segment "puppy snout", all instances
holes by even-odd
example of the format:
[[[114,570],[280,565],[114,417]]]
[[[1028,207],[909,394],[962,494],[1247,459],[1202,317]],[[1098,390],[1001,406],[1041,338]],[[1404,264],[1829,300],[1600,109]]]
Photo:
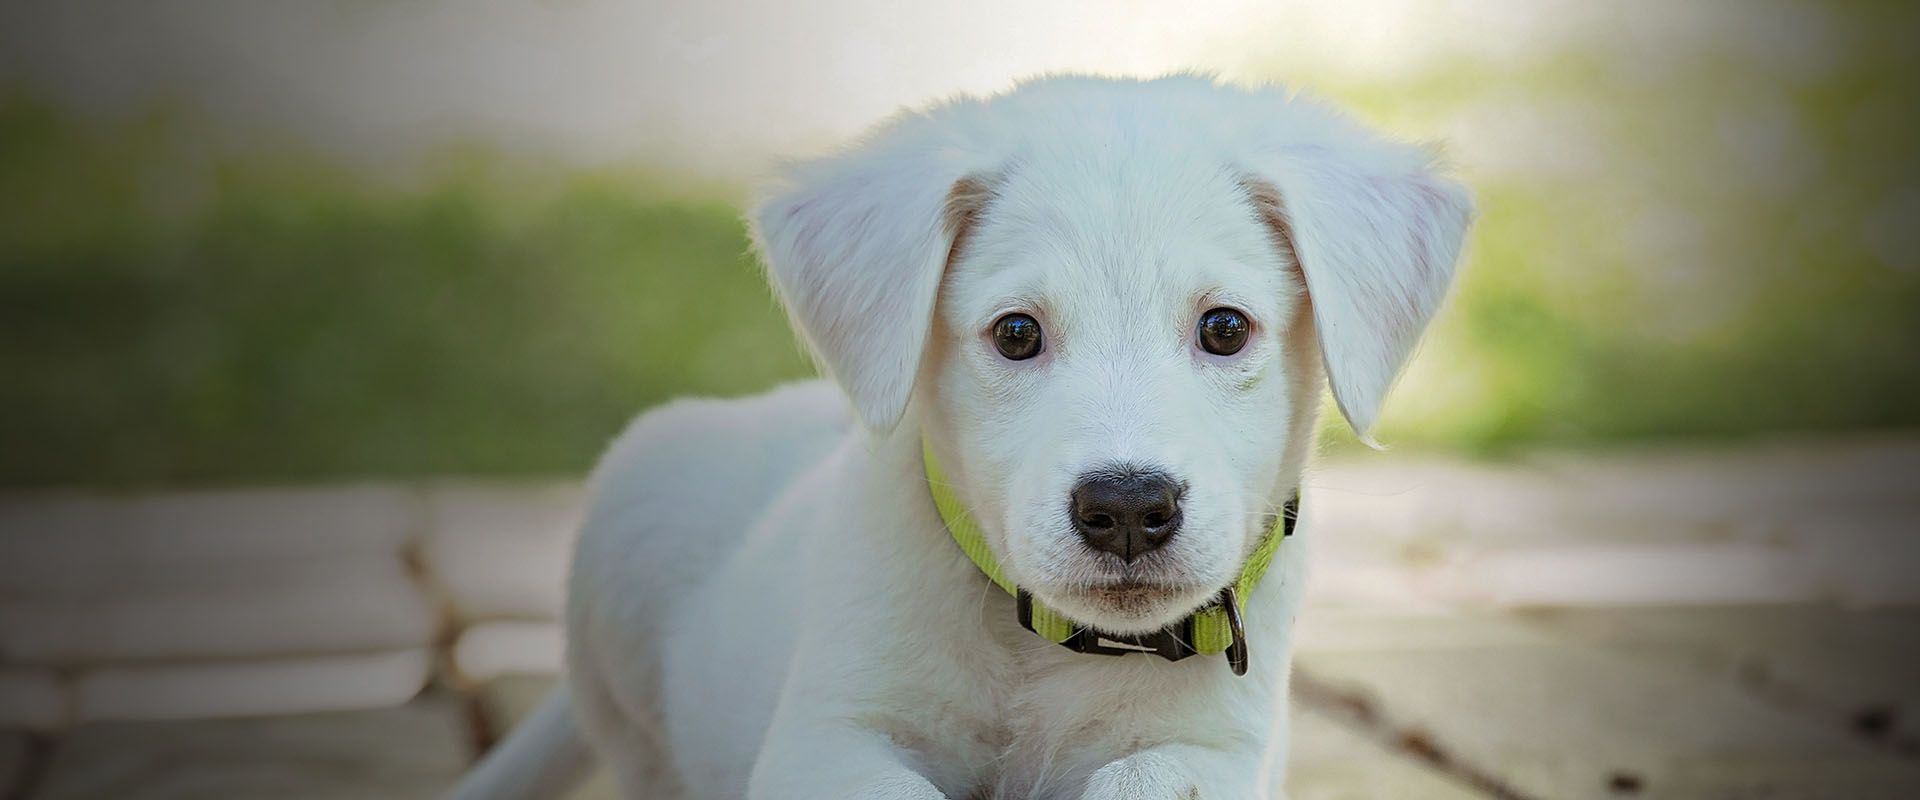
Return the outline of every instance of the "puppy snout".
[[[1070,494],[1070,513],[1076,530],[1092,548],[1117,555],[1128,563],[1161,546],[1177,533],[1181,524],[1181,499],[1184,488],[1159,470],[1122,469],[1097,472],[1083,477]]]

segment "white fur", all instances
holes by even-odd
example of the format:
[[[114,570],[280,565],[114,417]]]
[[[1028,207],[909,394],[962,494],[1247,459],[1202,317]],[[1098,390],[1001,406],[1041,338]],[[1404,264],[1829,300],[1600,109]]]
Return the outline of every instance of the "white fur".
[[[1311,511],[1245,609],[1254,670],[1237,679],[1220,657],[1087,656],[1069,652],[1018,627],[1011,598],[988,582],[949,539],[927,493],[918,451],[924,435],[1010,576],[1052,607],[1113,632],[1147,631],[1183,617],[1233,579],[1299,477],[1310,448],[1323,362],[1345,415],[1363,432],[1447,287],[1469,211],[1463,190],[1433,174],[1424,152],[1380,139],[1308,100],[1179,77],[1146,82],[1055,77],[988,100],[966,99],[896,118],[856,149],[799,165],[759,202],[752,221],[771,274],[800,332],[838,384],[802,384],[752,399],[676,404],[643,416],[604,459],[572,576],[568,682],[580,725],[632,796],[654,798],[1252,798],[1278,795],[1285,759],[1289,640],[1311,534]],[[1181,533],[1129,568],[1081,543],[1068,524],[1064,499],[1079,474],[1117,461],[1154,467],[1188,484]],[[1199,315],[1224,304],[1254,319],[1254,341],[1233,357],[1204,353],[1193,341]],[[1015,363],[997,355],[984,331],[1012,310],[1040,319],[1048,342],[1040,357]],[[1122,575],[1164,587],[1126,601],[1091,589]],[[461,797],[514,796],[488,790],[514,783],[489,765]],[[960,180],[985,189],[984,202],[956,210],[949,195]],[[1255,208],[1264,188],[1279,198],[1279,230]]]

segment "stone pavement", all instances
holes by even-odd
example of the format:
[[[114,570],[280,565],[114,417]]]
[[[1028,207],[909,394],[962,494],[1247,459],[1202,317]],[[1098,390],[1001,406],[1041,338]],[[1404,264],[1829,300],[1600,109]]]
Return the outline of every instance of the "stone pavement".
[[[1394,453],[1347,457],[1321,466],[1309,483],[1307,505],[1317,527],[1314,579],[1300,633],[1291,796],[1297,800],[1345,798],[1920,798],[1920,436],[1845,439],[1783,440],[1709,449],[1532,456],[1492,465]],[[0,798],[291,798],[435,797],[552,684],[566,556],[583,497],[578,486],[460,483],[138,494],[66,493],[0,497]],[[604,775],[576,796],[613,797]]]

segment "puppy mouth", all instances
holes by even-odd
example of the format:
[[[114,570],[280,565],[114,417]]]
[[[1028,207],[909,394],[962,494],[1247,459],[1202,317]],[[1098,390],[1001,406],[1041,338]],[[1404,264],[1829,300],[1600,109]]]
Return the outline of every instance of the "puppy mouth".
[[[1083,592],[1090,598],[1117,604],[1134,603],[1167,599],[1187,592],[1189,587],[1130,578],[1096,584],[1086,587]]]
[[[1073,591],[1079,603],[1115,617],[1133,622],[1157,620],[1174,608],[1186,605],[1197,592],[1196,585],[1143,579],[1136,577],[1125,577],[1117,579],[1095,582],[1078,587]]]
[[[1160,551],[1130,562],[1111,554],[1094,552],[1092,562],[1084,564],[1063,588],[1091,600],[1136,601],[1167,600],[1201,591],[1207,580],[1178,559]]]
[[[1083,579],[1075,588],[1091,594],[1113,593],[1124,594],[1162,593],[1173,594],[1195,590],[1200,581],[1186,566],[1158,552],[1136,561],[1128,562],[1109,554],[1096,554],[1097,563],[1081,575]]]
[[[1227,579],[1194,567],[1177,553],[1157,551],[1130,562],[1109,553],[1087,553],[1094,557],[1081,563],[1068,579],[1051,581],[1054,606],[1070,616],[1080,616],[1082,622],[1115,633],[1141,633],[1175,623],[1179,618],[1218,594]]]

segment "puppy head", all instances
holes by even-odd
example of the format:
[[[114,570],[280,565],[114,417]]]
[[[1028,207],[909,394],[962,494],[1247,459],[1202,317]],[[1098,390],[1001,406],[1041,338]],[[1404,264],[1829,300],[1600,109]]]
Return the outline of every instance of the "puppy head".
[[[1447,287],[1471,210],[1463,189],[1434,174],[1424,151],[1379,138],[1322,107],[1273,89],[1241,90],[1185,76],[1146,82],[1064,78],[1036,82],[987,101],[968,100],[897,118],[856,149],[796,166],[752,214],[756,238],[798,330],[875,434],[891,432],[910,407],[1010,578],[1073,619],[1119,634],[1152,630],[1183,617],[1233,581],[1292,490],[1309,446],[1321,380],[1329,380],[1344,416],[1363,436]]]

